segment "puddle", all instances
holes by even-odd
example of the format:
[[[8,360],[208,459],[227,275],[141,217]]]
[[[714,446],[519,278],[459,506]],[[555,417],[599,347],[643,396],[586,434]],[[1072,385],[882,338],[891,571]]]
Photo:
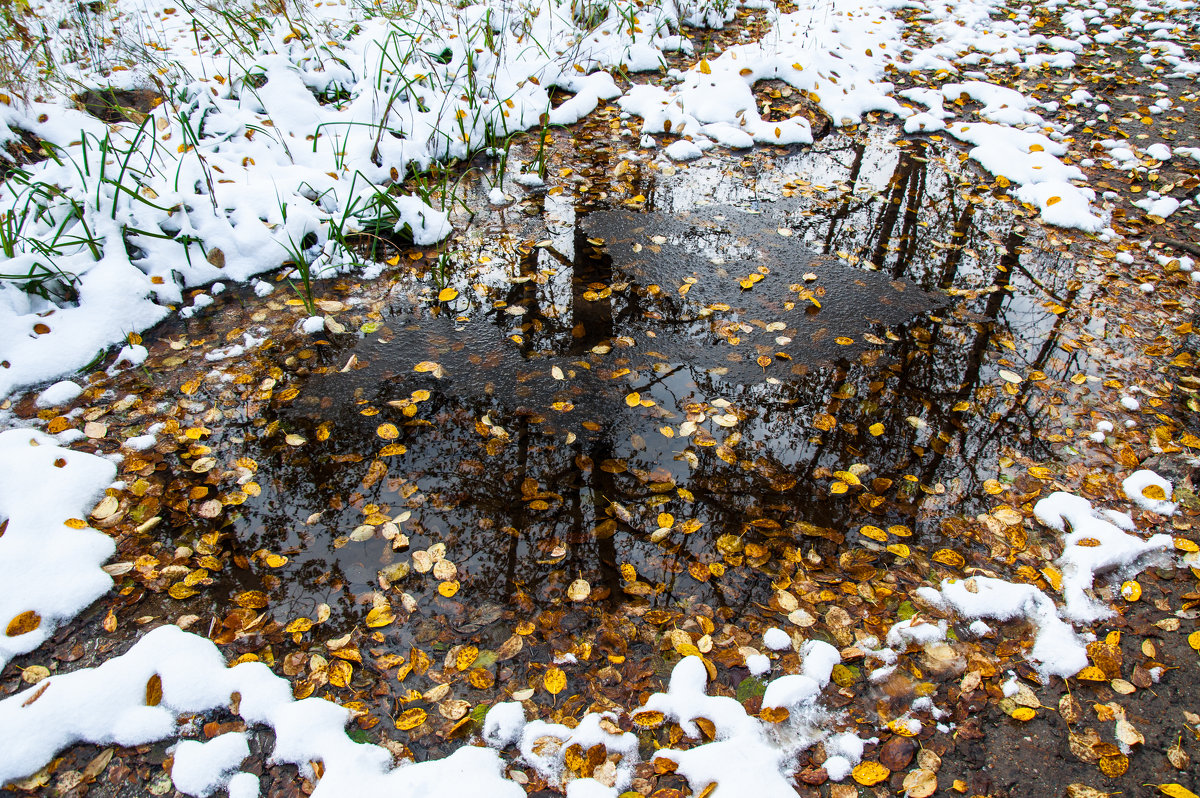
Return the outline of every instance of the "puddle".
[[[684,610],[705,606],[729,620],[769,601],[776,581],[798,575],[828,582],[909,567],[898,547],[968,546],[950,519],[990,509],[985,484],[1004,463],[1054,460],[1074,435],[1058,407],[1078,401],[1069,377],[1090,372],[1088,304],[1069,261],[1028,230],[1009,202],[980,187],[951,147],[920,143],[900,149],[879,132],[856,140],[831,135],[809,151],[711,159],[682,169],[612,158],[609,150],[581,139],[568,191],[532,195],[496,212],[482,212],[449,247],[450,267],[400,275],[341,298],[363,333],[318,340],[293,399],[253,413],[223,434],[256,463],[260,493],[241,504],[227,525],[241,556],[226,589],[264,588],[278,623],[332,609],[321,639],[359,627],[374,603],[390,602],[401,621],[376,631],[368,645],[376,656],[424,647],[436,654],[462,642],[493,651],[511,635],[514,618],[554,627],[543,660],[594,633],[601,608]],[[517,666],[498,669],[500,681],[526,678]],[[280,568],[265,567],[266,552],[289,558]],[[888,532],[882,541],[859,533],[864,525]],[[386,690],[367,704],[390,712]],[[571,601],[582,580],[588,603]]]

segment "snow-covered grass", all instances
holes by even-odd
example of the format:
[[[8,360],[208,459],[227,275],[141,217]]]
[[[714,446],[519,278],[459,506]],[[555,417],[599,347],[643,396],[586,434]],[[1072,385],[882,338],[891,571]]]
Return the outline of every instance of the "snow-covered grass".
[[[912,133],[944,130],[965,143],[982,168],[1013,184],[1017,198],[1037,208],[1048,223],[1094,231],[1104,228],[1079,169],[1065,160],[1067,126],[1016,90],[992,84],[979,69],[986,64],[1071,69],[1083,44],[1121,42],[1133,31],[1110,24],[1102,1],[1083,11],[1055,3],[1040,9],[1080,35],[1071,40],[1038,32],[1040,22],[1026,6],[1010,14],[997,0],[912,3],[803,0],[787,15],[762,0],[596,0],[490,0],[460,6],[435,0],[354,1],[241,0],[226,4],[165,6],[138,0],[117,0],[96,12],[62,0],[46,0],[21,20],[39,45],[0,102],[0,145],[39,147],[0,184],[0,395],[80,369],[105,349],[165,318],[190,288],[214,281],[240,281],[290,263],[306,304],[312,300],[311,280],[356,267],[377,271],[396,243],[436,244],[449,234],[454,170],[445,167],[485,150],[503,158],[518,132],[576,122],[609,99],[643,120],[642,146],[654,148],[657,135],[675,139],[662,157],[691,160],[717,144],[733,148],[811,142],[810,122],[801,114],[769,122],[759,111],[751,89],[761,80],[785,81],[838,125],[858,124],[869,111],[898,115]],[[767,25],[760,39],[696,59],[687,26],[724,26],[739,7],[765,8]],[[1146,59],[1192,79],[1198,70],[1168,38],[1158,36]],[[919,71],[941,88],[894,92],[891,75]],[[610,73],[658,72],[662,79],[621,90]],[[983,103],[977,123],[946,109],[963,95]],[[1147,3],[1134,17],[1182,12],[1177,2]],[[543,157],[527,179],[517,182],[537,191],[545,180]],[[688,69],[664,69],[671,51],[693,61]],[[113,91],[141,92],[141,111],[118,107],[135,101]],[[109,113],[118,122],[102,122],[73,100]],[[552,88],[572,95],[552,108]],[[925,12],[906,24],[894,11]]]

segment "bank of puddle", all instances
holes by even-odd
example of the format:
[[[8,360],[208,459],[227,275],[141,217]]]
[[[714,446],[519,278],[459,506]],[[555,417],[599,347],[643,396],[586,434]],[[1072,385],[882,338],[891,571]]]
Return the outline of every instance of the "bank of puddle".
[[[489,676],[466,699],[508,694],[534,683],[557,654],[587,660],[606,614],[668,611],[683,621],[701,608],[734,625],[768,607],[779,583],[804,578],[835,588],[893,573],[896,590],[872,611],[893,618],[906,588],[925,579],[929,560],[905,554],[953,545],[972,556],[948,520],[988,510],[988,485],[1009,463],[1053,460],[1073,443],[1056,406],[1074,401],[1070,377],[1096,368],[1079,339],[1092,324],[1075,267],[1002,197],[977,189],[978,177],[944,144],[917,141],[900,148],[882,131],[856,138],[832,136],[803,151],[730,155],[665,169],[613,156],[611,145],[576,142],[573,191],[525,193],[505,208],[481,210],[434,267],[367,286],[381,314],[355,334],[318,335],[296,395],[225,427],[219,436],[255,463],[260,492],[229,512],[223,529],[243,558],[218,584],[232,597],[252,587],[268,594],[270,616],[281,625],[321,614],[320,634],[295,632],[298,649],[349,633],[375,660],[474,645]],[[357,690],[364,711],[391,719],[413,700],[408,683]],[[657,657],[654,645],[632,638],[585,667]],[[520,659],[496,656],[521,620],[533,623]],[[409,733],[412,749],[442,750],[432,722]],[[347,317],[366,307],[362,295],[335,297]],[[287,564],[268,568],[267,555],[283,555]],[[485,179],[470,204],[485,205]],[[821,623],[806,633],[829,638]]]

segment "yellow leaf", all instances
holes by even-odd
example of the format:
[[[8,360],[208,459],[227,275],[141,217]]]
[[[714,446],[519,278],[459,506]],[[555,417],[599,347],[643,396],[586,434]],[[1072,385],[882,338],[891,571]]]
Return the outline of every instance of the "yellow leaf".
[[[566,675],[562,670],[556,667],[552,667],[545,674],[543,680],[543,684],[546,690],[552,694],[557,695],[565,688],[567,680]]]
[[[386,626],[394,622],[395,617],[391,607],[387,605],[376,607],[368,612],[365,621],[366,625],[371,628],[378,628]]]
[[[630,407],[635,407],[639,406],[641,399],[640,393],[636,391],[626,394],[625,401],[626,405]]]
[[[16,637],[35,630],[42,624],[42,616],[31,610],[27,610],[8,622],[8,628],[4,633],[10,637]]]
[[[957,568],[962,568],[965,564],[965,560],[960,554],[949,549],[943,548],[935,552],[931,557],[932,560],[941,564]]]
[[[74,529],[82,529],[87,528],[88,524],[83,519],[75,518],[69,518],[63,523],[68,527]]]
[[[891,771],[878,762],[870,761],[863,761],[852,770],[852,775],[855,781],[864,786],[873,786],[880,783],[886,779],[891,775]]]
[[[351,663],[343,659],[336,659],[329,664],[329,680],[331,684],[337,687],[348,687],[350,683],[353,673],[353,667]]]
[[[1141,492],[1143,496],[1149,499],[1160,501],[1167,500],[1167,495],[1162,486],[1155,484],[1151,484],[1143,488]]]
[[[395,723],[397,729],[408,731],[416,728],[422,725],[427,719],[427,714],[425,710],[418,707],[414,707],[403,712],[397,719]]]
[[[885,431],[885,426],[881,423],[876,423],[871,425],[868,429],[871,435],[877,437],[882,435]]]
[[[294,620],[288,623],[284,630],[287,633],[302,633],[311,629],[314,623],[310,618],[304,617],[294,619]]]
[[[708,75],[711,74],[711,69],[706,59],[702,59],[699,63],[698,67],[698,71],[702,74]]]
[[[1177,783],[1168,783],[1157,786],[1160,792],[1172,798],[1200,798],[1192,791]]]
[[[459,591],[460,583],[458,580],[450,580],[442,582],[438,585],[438,591],[443,597],[450,598],[454,596]]]
[[[640,727],[649,729],[656,728],[664,722],[665,718],[664,713],[657,711],[648,711],[644,712],[639,712],[633,716],[633,720],[636,725]]]
[[[887,551],[899,557],[907,558],[911,555],[911,551],[908,545],[899,543],[887,546]]]
[[[1013,711],[1011,717],[1019,721],[1025,722],[1033,719],[1036,715],[1036,711],[1029,707],[1020,707]]]
[[[1189,646],[1195,650],[1200,650],[1200,629],[1191,633],[1187,638]]]
[[[161,703],[163,696],[162,680],[160,675],[156,673],[148,679],[145,689],[145,702],[146,706],[157,706]]]
[[[1057,196],[1052,196],[1047,199],[1046,204],[1047,206],[1051,206],[1061,201],[1061,197]]]
[[[1139,583],[1133,580],[1125,581],[1121,586],[1121,594],[1128,602],[1135,602],[1139,600],[1142,594],[1142,589]]]
[[[464,646],[457,654],[455,658],[455,666],[457,670],[464,671],[473,665],[479,654],[478,648],[474,646]]]
[[[882,529],[876,526],[867,525],[860,528],[859,532],[864,536],[879,542],[885,542],[887,539],[887,533]]]
[[[393,440],[399,436],[399,430],[393,423],[385,423],[378,426],[376,431],[378,436],[385,440]]]
[[[441,290],[438,295],[438,301],[443,302],[453,301],[458,295],[458,291],[451,287],[446,287]]]
[[[675,523],[675,518],[669,513],[659,513],[657,517],[658,526],[661,528],[669,529],[673,527]]]

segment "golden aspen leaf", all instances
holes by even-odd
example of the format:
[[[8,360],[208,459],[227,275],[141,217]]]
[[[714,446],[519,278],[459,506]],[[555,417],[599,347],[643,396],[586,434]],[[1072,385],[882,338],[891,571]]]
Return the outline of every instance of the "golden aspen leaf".
[[[167,592],[170,597],[177,600],[184,600],[198,594],[199,591],[181,581],[173,584],[168,588]]]
[[[1057,196],[1052,196],[1047,199],[1046,204],[1047,206],[1051,206],[1061,201],[1061,197]]]
[[[876,423],[871,425],[868,429],[871,435],[877,437],[883,435],[885,431],[885,426],[881,423]]]
[[[87,528],[88,524],[83,519],[75,518],[69,518],[64,523],[65,526],[74,529],[82,529]]]
[[[753,74],[753,70],[748,68],[744,68],[739,71],[739,76],[743,77],[747,77]]]
[[[148,680],[145,687],[145,702],[146,706],[157,706],[161,703],[163,696],[162,680],[159,674],[155,673]]]
[[[1076,674],[1076,678],[1085,681],[1104,682],[1109,679],[1099,667],[1093,665],[1089,665]]]
[[[1176,783],[1168,783],[1157,786],[1160,792],[1172,798],[1200,798],[1192,791]]]
[[[839,345],[846,346],[854,344],[854,339],[846,336],[839,336],[835,338],[835,342]]]
[[[669,529],[673,527],[675,523],[675,518],[669,513],[659,513],[656,520],[659,527]]]
[[[1200,545],[1189,539],[1177,536],[1173,538],[1174,547],[1178,550],[1189,553],[1200,551]]]
[[[565,688],[567,681],[566,675],[560,668],[552,667],[545,673],[543,680],[543,685],[547,691],[553,695],[557,695]]]
[[[698,65],[698,71],[702,74],[708,75],[711,74],[711,69],[706,59],[702,59]]]
[[[460,582],[457,580],[450,580],[439,583],[438,588],[439,594],[446,598],[451,598],[460,590]]]
[[[336,659],[330,663],[328,672],[330,683],[337,687],[348,687],[352,678],[353,672],[353,667],[350,662],[342,659]]]
[[[495,678],[491,671],[484,668],[474,668],[468,674],[468,680],[471,685],[477,689],[489,689],[495,682]]]
[[[453,301],[458,295],[458,291],[451,287],[446,287],[441,290],[438,295],[438,301],[443,302]]]
[[[261,609],[266,607],[269,602],[267,595],[261,591],[252,590],[244,592],[235,596],[234,601],[240,607],[251,609]]]
[[[888,531],[889,535],[900,537],[911,537],[913,533],[911,529],[904,525],[897,525],[899,524],[889,526]]]
[[[955,551],[944,548],[937,550],[930,558],[935,562],[952,567],[959,568],[965,566],[965,559]]]
[[[639,392],[635,391],[625,395],[625,402],[628,407],[636,407],[640,405],[641,401],[641,397]]]
[[[878,762],[872,761],[864,761],[855,767],[851,774],[855,781],[864,786],[874,786],[884,781],[891,775],[891,771]]]
[[[1142,589],[1139,583],[1133,580],[1128,580],[1121,585],[1121,596],[1130,602],[1135,602],[1139,600],[1142,594]]]
[[[639,712],[633,716],[633,722],[638,726],[642,728],[651,729],[661,726],[665,719],[664,713],[657,711],[646,711],[644,712]]]
[[[479,650],[476,646],[467,645],[460,649],[455,657],[455,666],[457,670],[464,671],[471,667],[478,658]]]
[[[263,558],[263,562],[270,568],[279,568],[286,564],[290,560],[286,556],[274,553],[269,553]]]
[[[905,558],[910,557],[911,553],[909,545],[897,543],[898,544],[892,544],[887,546],[887,551],[899,557]]]
[[[756,360],[757,364],[764,369],[768,367],[772,362],[772,358],[766,355],[760,355]]]
[[[847,493],[850,487],[845,483],[840,481],[836,481],[830,487],[831,494],[839,495]]]
[[[1020,707],[1013,711],[1011,717],[1019,721],[1025,722],[1031,720],[1036,716],[1036,712],[1033,708],[1027,707]]]
[[[523,636],[527,636],[532,635],[536,628],[532,621],[524,620],[517,623],[515,630],[516,634]]]
[[[878,542],[885,542],[887,539],[887,533],[882,529],[876,526],[869,525],[865,525],[858,530],[862,535]]]
[[[781,723],[787,720],[790,716],[790,711],[785,707],[763,707],[758,715],[761,719],[769,723]]]
[[[395,616],[390,605],[384,605],[373,608],[369,611],[365,619],[366,626],[373,628],[380,628],[389,625],[395,621]]]
[[[1200,629],[1189,634],[1187,641],[1190,647],[1196,650],[1200,650]]]
[[[1099,769],[1106,777],[1113,778],[1123,775],[1128,770],[1129,764],[1129,760],[1126,755],[1120,753],[1107,756],[1102,756],[1099,761]]]
[[[399,430],[393,423],[385,423],[378,426],[376,432],[379,437],[385,440],[395,440],[399,435]]]
[[[1152,500],[1162,501],[1167,499],[1167,494],[1161,485],[1153,484],[1145,486],[1140,493],[1145,497]]]
[[[424,724],[427,718],[427,714],[425,710],[418,707],[414,707],[407,710],[399,715],[395,722],[395,727],[400,730],[408,731],[416,728]]]
[[[287,633],[301,633],[309,631],[315,623],[310,618],[304,617],[294,619],[288,623],[284,630]]]

